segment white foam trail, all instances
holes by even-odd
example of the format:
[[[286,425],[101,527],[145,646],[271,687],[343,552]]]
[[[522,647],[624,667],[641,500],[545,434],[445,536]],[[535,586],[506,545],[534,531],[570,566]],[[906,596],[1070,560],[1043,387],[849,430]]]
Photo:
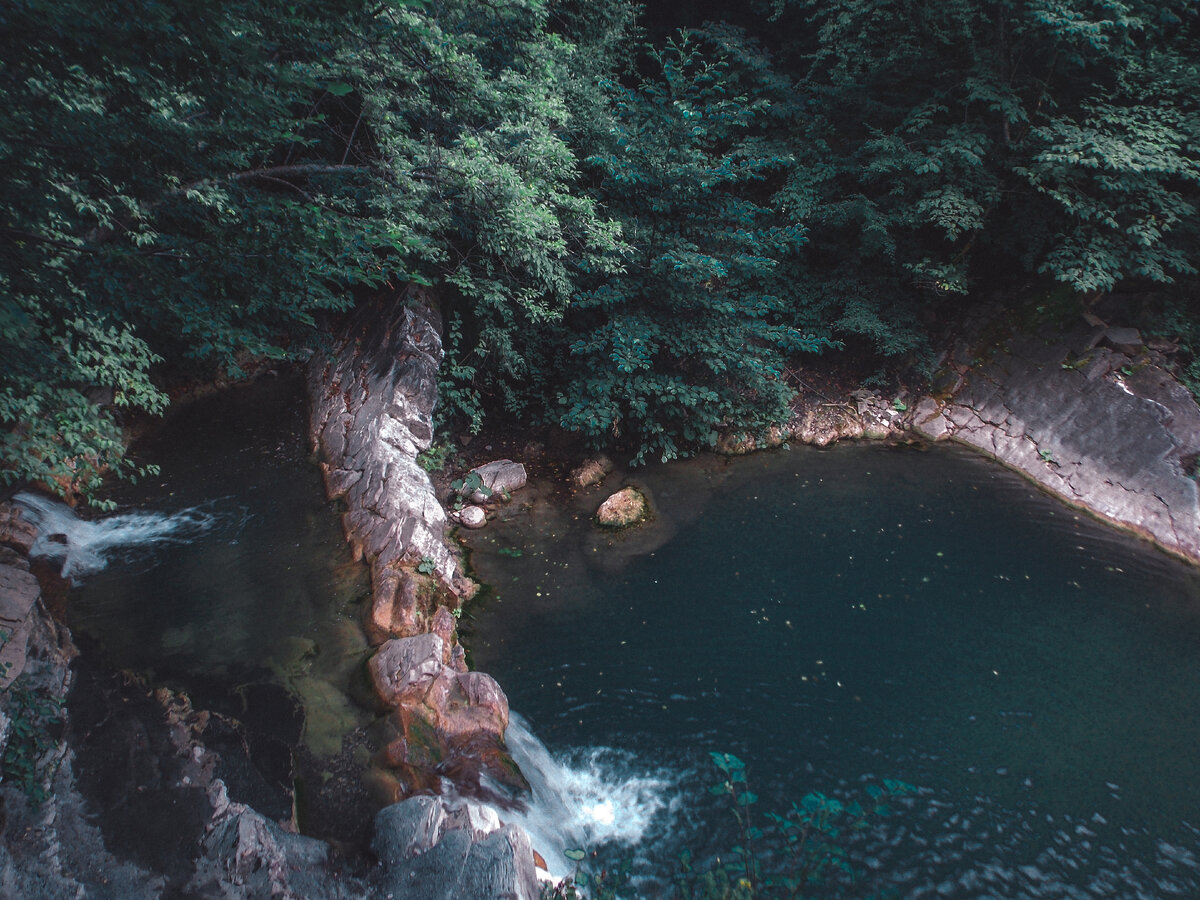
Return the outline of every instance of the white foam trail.
[[[629,753],[604,747],[589,748],[567,758],[556,757],[536,738],[520,715],[512,714],[505,738],[508,748],[532,788],[532,800],[526,812],[500,811],[502,821],[519,824],[529,833],[535,850],[542,854],[554,879],[562,878],[574,871],[574,864],[564,856],[565,849],[593,850],[614,844],[631,851],[641,843],[653,826],[660,825],[671,815],[678,792],[678,776],[665,771],[651,772],[639,769],[636,758]]]
[[[173,513],[139,512],[123,514],[95,520],[81,520],[69,506],[46,497],[28,493],[19,493],[13,498],[28,514],[28,519],[38,528],[38,536],[30,555],[61,561],[63,577],[77,579],[84,575],[102,570],[106,566],[111,553],[122,548],[167,543],[182,543],[211,526],[216,517],[193,508]]]

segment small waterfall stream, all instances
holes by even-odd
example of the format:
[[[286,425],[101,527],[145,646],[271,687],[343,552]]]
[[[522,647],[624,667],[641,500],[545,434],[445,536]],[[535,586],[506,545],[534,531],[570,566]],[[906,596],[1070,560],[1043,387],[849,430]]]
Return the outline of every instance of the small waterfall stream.
[[[502,820],[519,824],[529,833],[534,847],[544,856],[552,876],[559,879],[569,874],[572,865],[564,854],[566,850],[608,848],[625,858],[637,858],[641,847],[652,835],[669,830],[678,809],[680,774],[667,769],[651,770],[631,753],[608,747],[589,747],[568,756],[555,755],[533,734],[526,720],[513,713],[505,738],[513,757],[531,786],[532,800],[525,812],[499,811]]]
[[[171,513],[139,511],[95,519],[81,519],[71,507],[43,495],[21,492],[14,497],[15,503],[23,509],[40,534],[31,551],[32,556],[56,561],[61,565],[63,577],[77,581],[88,575],[103,570],[112,557],[134,549],[146,549],[170,543],[187,543],[213,526],[217,520],[215,515],[197,508],[184,509]]]

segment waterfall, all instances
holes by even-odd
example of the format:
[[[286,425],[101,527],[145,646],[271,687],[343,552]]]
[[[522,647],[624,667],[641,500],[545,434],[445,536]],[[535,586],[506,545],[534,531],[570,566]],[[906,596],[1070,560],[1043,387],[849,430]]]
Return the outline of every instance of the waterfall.
[[[501,820],[521,825],[530,835],[534,848],[544,856],[552,878],[566,877],[575,865],[563,854],[566,849],[581,849],[589,852],[614,845],[621,858],[637,855],[638,847],[654,832],[668,825],[677,808],[679,774],[667,770],[651,771],[631,753],[605,747],[594,747],[563,756],[552,754],[532,733],[524,719],[513,713],[506,734],[506,744],[532,789],[532,800],[525,812],[502,811]]]
[[[68,505],[43,496],[24,492],[13,497],[39,531],[30,555],[61,561],[63,577],[73,579],[102,570],[114,552],[133,547],[142,547],[167,543],[183,543],[212,526],[216,520],[214,516],[194,508],[171,513],[149,512],[132,512],[94,520],[80,519]]]

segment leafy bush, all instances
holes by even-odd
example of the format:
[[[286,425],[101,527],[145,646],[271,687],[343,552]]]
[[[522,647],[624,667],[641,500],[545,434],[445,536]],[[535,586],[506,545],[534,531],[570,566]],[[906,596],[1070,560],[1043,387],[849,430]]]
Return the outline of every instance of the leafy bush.
[[[9,737],[0,766],[3,780],[17,784],[34,805],[40,805],[48,796],[43,784],[46,774],[42,766],[42,756],[57,743],[63,705],[63,701],[43,689],[32,688],[15,681],[2,695],[6,700],[6,712],[11,720]]]

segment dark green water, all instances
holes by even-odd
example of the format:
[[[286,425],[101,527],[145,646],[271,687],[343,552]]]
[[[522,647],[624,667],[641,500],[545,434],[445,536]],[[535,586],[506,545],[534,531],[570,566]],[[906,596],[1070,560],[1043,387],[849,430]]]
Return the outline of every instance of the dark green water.
[[[114,496],[120,509],[155,515],[167,522],[190,518],[203,521],[202,527],[182,529],[175,539],[141,541],[134,525],[110,516],[98,524],[110,534],[114,548],[103,569],[84,575],[68,606],[71,629],[99,640],[111,665],[131,669],[189,690],[245,692],[245,685],[271,682],[289,690],[305,707],[302,744],[319,757],[340,751],[343,736],[374,718],[350,698],[368,650],[361,628],[362,602],[369,591],[363,567],[351,560],[334,507],[324,501],[319,472],[305,450],[305,403],[301,385],[288,378],[268,379],[189,404],[170,417],[161,430],[135,447],[140,460],[160,464],[161,474],[135,486],[122,485]]]
[[[586,519],[602,497],[517,500],[505,511],[509,521],[471,537],[473,564],[494,591],[473,609],[468,626],[474,665],[495,675],[536,734],[565,761],[595,760],[596,747],[616,748],[610,780],[655,774],[670,786],[637,855],[666,868],[685,843],[701,853],[729,849],[728,815],[706,797],[709,750],[733,752],[746,760],[764,811],[816,789],[851,800],[871,780],[901,778],[919,791],[851,842],[862,896],[1131,897],[1200,896],[1200,715],[1200,582],[1195,571],[1056,503],[996,466],[944,447],[928,452],[860,446],[763,454],[734,462],[700,461],[640,474],[660,513],[645,535],[612,539],[596,533]]]

